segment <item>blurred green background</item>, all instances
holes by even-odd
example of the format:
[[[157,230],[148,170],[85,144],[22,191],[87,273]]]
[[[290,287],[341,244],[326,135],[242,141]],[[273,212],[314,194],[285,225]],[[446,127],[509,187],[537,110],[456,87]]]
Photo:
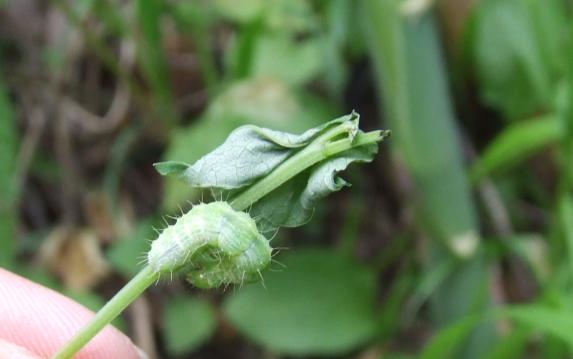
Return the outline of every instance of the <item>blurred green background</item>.
[[[152,164],[162,160],[194,161],[218,145],[236,127],[246,123],[297,133],[356,109],[364,129],[387,128],[394,132],[372,164],[354,168],[343,175],[355,185],[324,200],[307,226],[278,233],[272,243],[281,250],[262,283],[209,291],[196,290],[183,281],[161,282],[130,307],[116,324],[153,358],[567,358],[573,356],[573,1],[565,0],[0,0],[0,265],[61,292],[96,310],[142,266],[138,263],[166,217],[209,197],[154,172]]]

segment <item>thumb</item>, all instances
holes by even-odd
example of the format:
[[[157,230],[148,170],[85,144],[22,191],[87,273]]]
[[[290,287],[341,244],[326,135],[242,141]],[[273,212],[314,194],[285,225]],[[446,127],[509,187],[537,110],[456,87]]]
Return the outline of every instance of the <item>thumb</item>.
[[[27,348],[41,357],[47,358],[60,348],[79,330],[92,318],[94,314],[75,302],[55,292],[0,268],[0,338]],[[136,348],[128,338],[109,324],[76,355],[76,359],[98,359],[111,358],[134,359],[140,358]]]

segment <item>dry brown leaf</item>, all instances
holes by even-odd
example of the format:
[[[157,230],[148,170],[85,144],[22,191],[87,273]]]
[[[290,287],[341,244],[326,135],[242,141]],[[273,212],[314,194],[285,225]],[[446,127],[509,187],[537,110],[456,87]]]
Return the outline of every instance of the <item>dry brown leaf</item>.
[[[80,291],[89,289],[94,286],[109,273],[110,268],[103,256],[97,237],[92,230],[63,227],[58,227],[49,234],[40,250],[40,260],[48,269],[59,277],[67,288]]]

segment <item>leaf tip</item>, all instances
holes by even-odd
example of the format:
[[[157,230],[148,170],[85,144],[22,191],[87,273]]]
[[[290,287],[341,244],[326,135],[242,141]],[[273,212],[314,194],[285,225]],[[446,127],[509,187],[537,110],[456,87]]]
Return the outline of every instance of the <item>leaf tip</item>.
[[[392,136],[392,131],[390,130],[381,130],[381,131],[380,135],[381,141],[386,139]]]
[[[153,165],[156,170],[160,174],[164,176],[169,175],[174,175],[181,176],[189,166],[188,164],[182,162],[172,161],[167,161],[163,162],[154,163]]]

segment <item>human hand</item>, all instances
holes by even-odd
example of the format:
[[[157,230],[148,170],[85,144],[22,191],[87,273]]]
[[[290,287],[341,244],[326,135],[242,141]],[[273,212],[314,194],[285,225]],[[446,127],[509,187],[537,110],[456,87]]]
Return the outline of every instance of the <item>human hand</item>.
[[[68,298],[60,294],[0,268],[0,359],[31,359],[48,358],[53,354],[93,317],[94,313]],[[129,339],[115,328],[108,326],[101,332],[74,357],[78,359],[141,358],[142,356]]]

